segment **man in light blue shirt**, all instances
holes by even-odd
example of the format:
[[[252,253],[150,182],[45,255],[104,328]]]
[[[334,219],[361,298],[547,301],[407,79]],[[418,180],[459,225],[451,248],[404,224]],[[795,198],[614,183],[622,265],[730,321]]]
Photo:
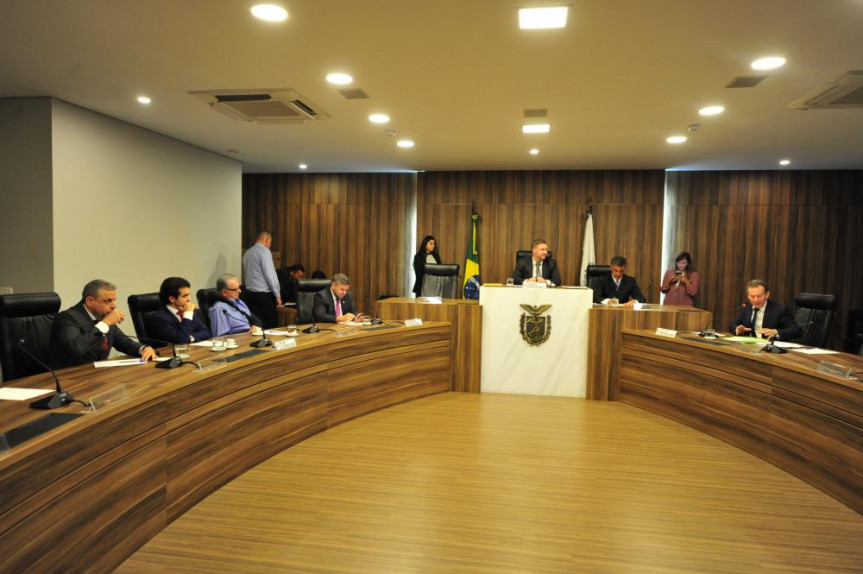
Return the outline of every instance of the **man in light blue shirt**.
[[[271,234],[267,231],[263,230],[257,234],[256,243],[243,255],[243,263],[246,295],[245,299],[252,312],[260,317],[264,323],[264,328],[275,328],[278,324],[278,317],[277,308],[282,306],[279,283],[270,249],[272,242]]]
[[[213,337],[219,337],[225,335],[247,333],[252,333],[255,327],[261,327],[264,323],[250,311],[248,307],[239,297],[241,291],[238,278],[230,274],[223,274],[217,281],[216,287],[219,294],[218,301],[209,309],[209,316]]]

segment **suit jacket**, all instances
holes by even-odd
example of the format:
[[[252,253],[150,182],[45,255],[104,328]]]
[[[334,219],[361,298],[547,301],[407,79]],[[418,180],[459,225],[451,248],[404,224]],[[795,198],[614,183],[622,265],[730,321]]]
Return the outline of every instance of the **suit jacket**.
[[[762,310],[764,314],[762,321],[762,328],[777,329],[779,339],[787,341],[802,336],[803,332],[801,328],[794,320],[792,313],[782,305],[774,302],[768,299],[767,303]],[[737,317],[732,325],[732,333],[736,333],[736,327],[739,325],[749,328],[753,328],[752,321],[753,308],[751,303],[747,303],[739,312]],[[748,334],[755,336],[754,330]]]
[[[112,347],[123,353],[134,356],[140,356],[140,349],[146,345],[132,340],[123,333],[117,325],[110,326],[106,335],[97,329],[86,310],[83,301],[58,315],[52,323],[51,336],[51,345],[52,367],[57,368],[64,368],[107,359]],[[103,348],[103,339],[107,339],[107,346]]]
[[[533,257],[523,258],[517,259],[517,264],[512,276],[515,285],[522,285],[525,280],[533,277]],[[556,260],[548,257],[542,264],[542,277],[557,286],[561,284],[561,279]]]
[[[325,323],[336,323],[335,308],[331,288],[328,287],[316,293],[315,293],[313,305],[313,314],[315,321]],[[356,313],[353,301],[353,294],[349,291],[342,300],[341,305],[342,314],[352,313]]]
[[[192,337],[197,341],[208,339],[212,336],[209,330],[201,318],[197,308],[193,314],[193,319],[184,318],[182,322],[178,320],[177,315],[168,310],[167,306],[162,305],[146,319],[147,334],[155,340],[166,341],[173,343],[189,343]]]
[[[639,302],[644,302],[644,297],[639,287],[635,278],[624,274],[621,280],[618,288],[610,274],[593,278],[590,285],[594,292],[594,303],[600,303],[604,300],[610,298],[617,298],[620,304],[627,303],[631,298]]]

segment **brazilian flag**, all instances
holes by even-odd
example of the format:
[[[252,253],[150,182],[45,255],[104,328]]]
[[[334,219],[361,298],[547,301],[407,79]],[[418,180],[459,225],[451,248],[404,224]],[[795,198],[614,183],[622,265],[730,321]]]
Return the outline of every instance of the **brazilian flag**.
[[[480,270],[478,226],[479,215],[472,209],[471,220],[471,230],[467,249],[463,287],[464,299],[479,299],[480,275]]]

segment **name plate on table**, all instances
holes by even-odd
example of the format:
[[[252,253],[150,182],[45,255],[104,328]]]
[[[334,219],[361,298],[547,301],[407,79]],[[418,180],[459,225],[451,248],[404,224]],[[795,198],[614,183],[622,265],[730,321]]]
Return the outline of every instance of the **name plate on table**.
[[[665,337],[674,338],[677,336],[677,331],[675,330],[663,328],[657,328],[655,332],[656,335]]]
[[[407,327],[420,326],[424,323],[422,323],[422,319],[418,318],[412,318],[414,319],[409,319],[405,320],[404,325]]]
[[[286,338],[281,340],[275,341],[273,346],[275,351],[282,350],[290,348],[296,347],[297,345],[296,339],[290,338]]]
[[[104,392],[90,397],[89,403],[94,413],[102,412],[111,407],[115,406],[128,400],[129,396],[125,385],[120,385]]]
[[[525,281],[521,284],[523,288],[547,288],[547,283],[537,282],[531,282]]]

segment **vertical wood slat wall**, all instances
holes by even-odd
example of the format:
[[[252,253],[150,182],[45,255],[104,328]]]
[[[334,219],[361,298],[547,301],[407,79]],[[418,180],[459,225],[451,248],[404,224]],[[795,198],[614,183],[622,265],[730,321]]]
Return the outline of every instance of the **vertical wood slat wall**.
[[[247,174],[243,176],[243,192],[242,207],[244,248],[252,245],[259,229],[268,229],[273,235],[273,250],[280,252],[283,266],[301,262],[306,268],[309,277],[314,269],[322,269],[329,278],[338,271],[350,276],[357,310],[373,313],[373,305],[380,294],[403,294],[404,288],[405,260],[410,259],[412,248],[410,244],[412,214],[415,208],[415,173],[350,174]]]
[[[629,264],[628,273],[636,277],[650,302],[658,302],[660,280],[657,276],[661,260],[664,172],[660,170],[640,171],[497,171],[475,172],[427,172],[419,174],[417,196],[417,238],[430,234],[438,239],[442,261],[464,265],[469,234],[472,201],[481,217],[480,230],[481,280],[485,283],[501,283],[513,273],[516,250],[530,249],[533,238],[545,238],[561,270],[563,284],[579,285],[586,210],[592,200],[597,261],[606,264],[614,254],[626,255]]]
[[[727,329],[735,310],[745,301],[744,284],[751,278],[763,278],[770,287],[772,299],[793,308],[795,294],[803,292],[836,294],[839,308],[828,347],[842,349],[848,310],[863,307],[863,171],[844,171],[761,171],[667,172],[666,218],[669,229],[670,255],[664,266],[669,268],[677,251],[689,250],[701,275],[701,285],[696,306],[712,311],[720,323],[716,328]]]
[[[696,305],[714,313],[724,329],[744,297],[743,283],[756,276],[769,282],[774,300],[791,306],[797,292],[836,293],[840,307],[829,346],[841,349],[848,309],[863,307],[863,217],[863,171],[664,172],[660,170],[614,171],[528,171],[428,172],[413,174],[254,174],[243,177],[243,221],[244,247],[250,246],[259,227],[274,232],[274,250],[280,250],[285,265],[301,260],[309,270],[342,271],[352,277],[358,302],[366,311],[382,292],[407,296],[404,279],[414,280],[410,261],[419,246],[409,245],[413,210],[417,219],[417,240],[430,233],[438,239],[442,260],[464,265],[472,202],[480,212],[481,269],[483,282],[503,282],[513,269],[515,250],[529,247],[534,236],[548,239],[566,284],[578,284],[584,228],[583,214],[591,200],[594,206],[597,259],[603,263],[616,253],[624,254],[650,302],[658,302],[662,268],[669,268],[676,252],[690,250],[703,279]],[[668,225],[669,260],[662,261],[663,217]]]

